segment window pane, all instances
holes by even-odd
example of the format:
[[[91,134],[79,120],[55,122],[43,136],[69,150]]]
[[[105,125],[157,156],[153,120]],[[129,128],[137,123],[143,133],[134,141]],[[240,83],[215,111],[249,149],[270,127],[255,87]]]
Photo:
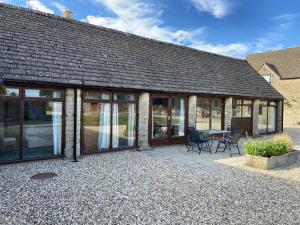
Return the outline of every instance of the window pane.
[[[110,146],[110,135],[111,127],[110,123],[111,111],[111,103],[83,103],[83,123],[84,145],[84,152],[93,152],[99,150],[108,149]]]
[[[113,109],[112,122],[113,126],[112,147],[114,148],[118,148],[130,146],[134,146],[135,145],[136,133],[136,104],[131,103],[127,104],[128,103],[114,103],[113,105]]]
[[[242,117],[242,106],[236,106],[234,107],[233,108],[233,117]]]
[[[114,94],[114,100],[125,101],[134,101],[135,99],[135,95],[129,94]]]
[[[222,99],[213,99],[212,102],[211,123],[211,129],[216,129],[220,130],[222,127],[222,109],[223,111]]]
[[[251,105],[252,103],[252,101],[250,100],[243,100],[243,104],[246,105]]]
[[[242,106],[242,117],[245,118],[253,116],[252,115],[252,107],[250,106]]]
[[[85,92],[84,98],[86,99],[105,100],[110,100],[110,94],[108,93],[99,92],[91,91],[87,91],[89,92]]]
[[[51,98],[61,98],[61,91],[57,90],[43,89],[40,90],[36,89],[25,89],[25,97],[34,97]]]
[[[268,101],[260,100],[259,104],[262,105],[266,105],[267,106],[268,105]]]
[[[185,134],[185,102],[184,98],[172,98],[172,120],[171,135],[174,136],[184,136]]]
[[[275,132],[276,128],[276,108],[274,107],[268,107],[268,132]]]
[[[272,101],[273,102],[269,102],[269,105],[272,106],[277,106],[277,103]]]
[[[153,98],[152,103],[152,138],[156,139],[160,139],[165,138],[167,137],[168,111],[168,98]]]
[[[23,158],[32,158],[50,156],[57,155],[61,155],[62,129],[62,102],[47,102],[25,101],[24,106],[24,117],[23,140]]]
[[[14,160],[19,159],[20,153],[20,144],[19,146],[20,140],[20,101],[9,100],[1,101],[0,99],[0,161]]]
[[[0,86],[0,96],[5,96],[14,97],[18,97],[19,95],[19,88],[11,88]]]
[[[268,125],[267,118],[267,107],[260,106],[259,109],[259,132],[262,133],[267,133],[267,123]]]
[[[197,109],[196,124],[196,128],[201,130],[202,129],[208,129],[210,128],[209,124],[210,116],[210,105],[209,98],[198,97],[197,100]]]

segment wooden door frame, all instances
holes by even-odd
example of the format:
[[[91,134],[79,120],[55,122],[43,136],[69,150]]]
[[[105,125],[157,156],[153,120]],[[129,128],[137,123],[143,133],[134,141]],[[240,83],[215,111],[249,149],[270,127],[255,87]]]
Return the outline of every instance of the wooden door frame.
[[[167,145],[184,143],[186,140],[187,136],[188,116],[188,95],[184,94],[176,94],[156,93],[150,93],[149,104],[149,110],[148,131],[149,129],[148,136],[148,141],[151,147],[152,146]],[[153,133],[152,126],[152,111],[153,107],[152,106],[152,102],[153,98],[166,98],[168,101],[168,112],[167,117],[169,118],[167,122],[167,137],[163,139],[153,139],[152,136],[152,131]],[[172,98],[184,98],[185,104],[185,117],[184,121],[185,125],[184,132],[184,136],[176,137],[172,137],[171,134],[172,111]]]

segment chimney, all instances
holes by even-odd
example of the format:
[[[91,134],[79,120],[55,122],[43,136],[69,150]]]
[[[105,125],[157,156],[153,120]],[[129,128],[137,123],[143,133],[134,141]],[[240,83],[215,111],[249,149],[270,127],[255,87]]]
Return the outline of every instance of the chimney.
[[[68,8],[66,8],[63,14],[63,17],[69,19],[73,19],[73,12]]]

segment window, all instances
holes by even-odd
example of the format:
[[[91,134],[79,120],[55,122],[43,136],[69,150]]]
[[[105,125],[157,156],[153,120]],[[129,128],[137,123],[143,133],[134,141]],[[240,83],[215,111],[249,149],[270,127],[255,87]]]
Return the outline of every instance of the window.
[[[262,75],[265,80],[269,83],[271,83],[271,75]]]
[[[223,99],[218,98],[204,97],[198,97],[197,100],[196,124],[197,129],[222,129],[223,111]]]
[[[117,149],[136,146],[136,106],[137,108],[136,100],[137,102],[136,95],[124,93],[117,93],[90,91],[85,91],[83,94],[83,119],[82,123],[83,137],[83,149],[84,153],[89,153],[105,151],[112,149]]]
[[[231,115],[235,118],[251,118],[252,116],[252,100],[237,99],[233,99],[233,115]]]
[[[259,132],[263,134],[270,133],[272,133],[276,131],[276,127],[277,111],[277,103],[273,101],[260,101],[259,112]]]
[[[63,106],[62,91],[58,89],[40,89],[11,87],[5,87],[0,97],[0,161],[16,160],[20,160],[47,157],[62,155],[62,142],[63,136],[62,127]],[[24,90],[25,96],[21,96],[21,94]],[[22,136],[24,138],[20,140]]]

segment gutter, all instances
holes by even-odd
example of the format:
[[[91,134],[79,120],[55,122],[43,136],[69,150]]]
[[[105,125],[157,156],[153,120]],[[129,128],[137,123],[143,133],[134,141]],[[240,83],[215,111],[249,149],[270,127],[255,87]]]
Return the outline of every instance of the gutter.
[[[74,129],[73,138],[73,162],[78,162],[77,155],[77,88],[74,88],[74,114],[73,112],[74,120],[74,126],[73,131]]]

